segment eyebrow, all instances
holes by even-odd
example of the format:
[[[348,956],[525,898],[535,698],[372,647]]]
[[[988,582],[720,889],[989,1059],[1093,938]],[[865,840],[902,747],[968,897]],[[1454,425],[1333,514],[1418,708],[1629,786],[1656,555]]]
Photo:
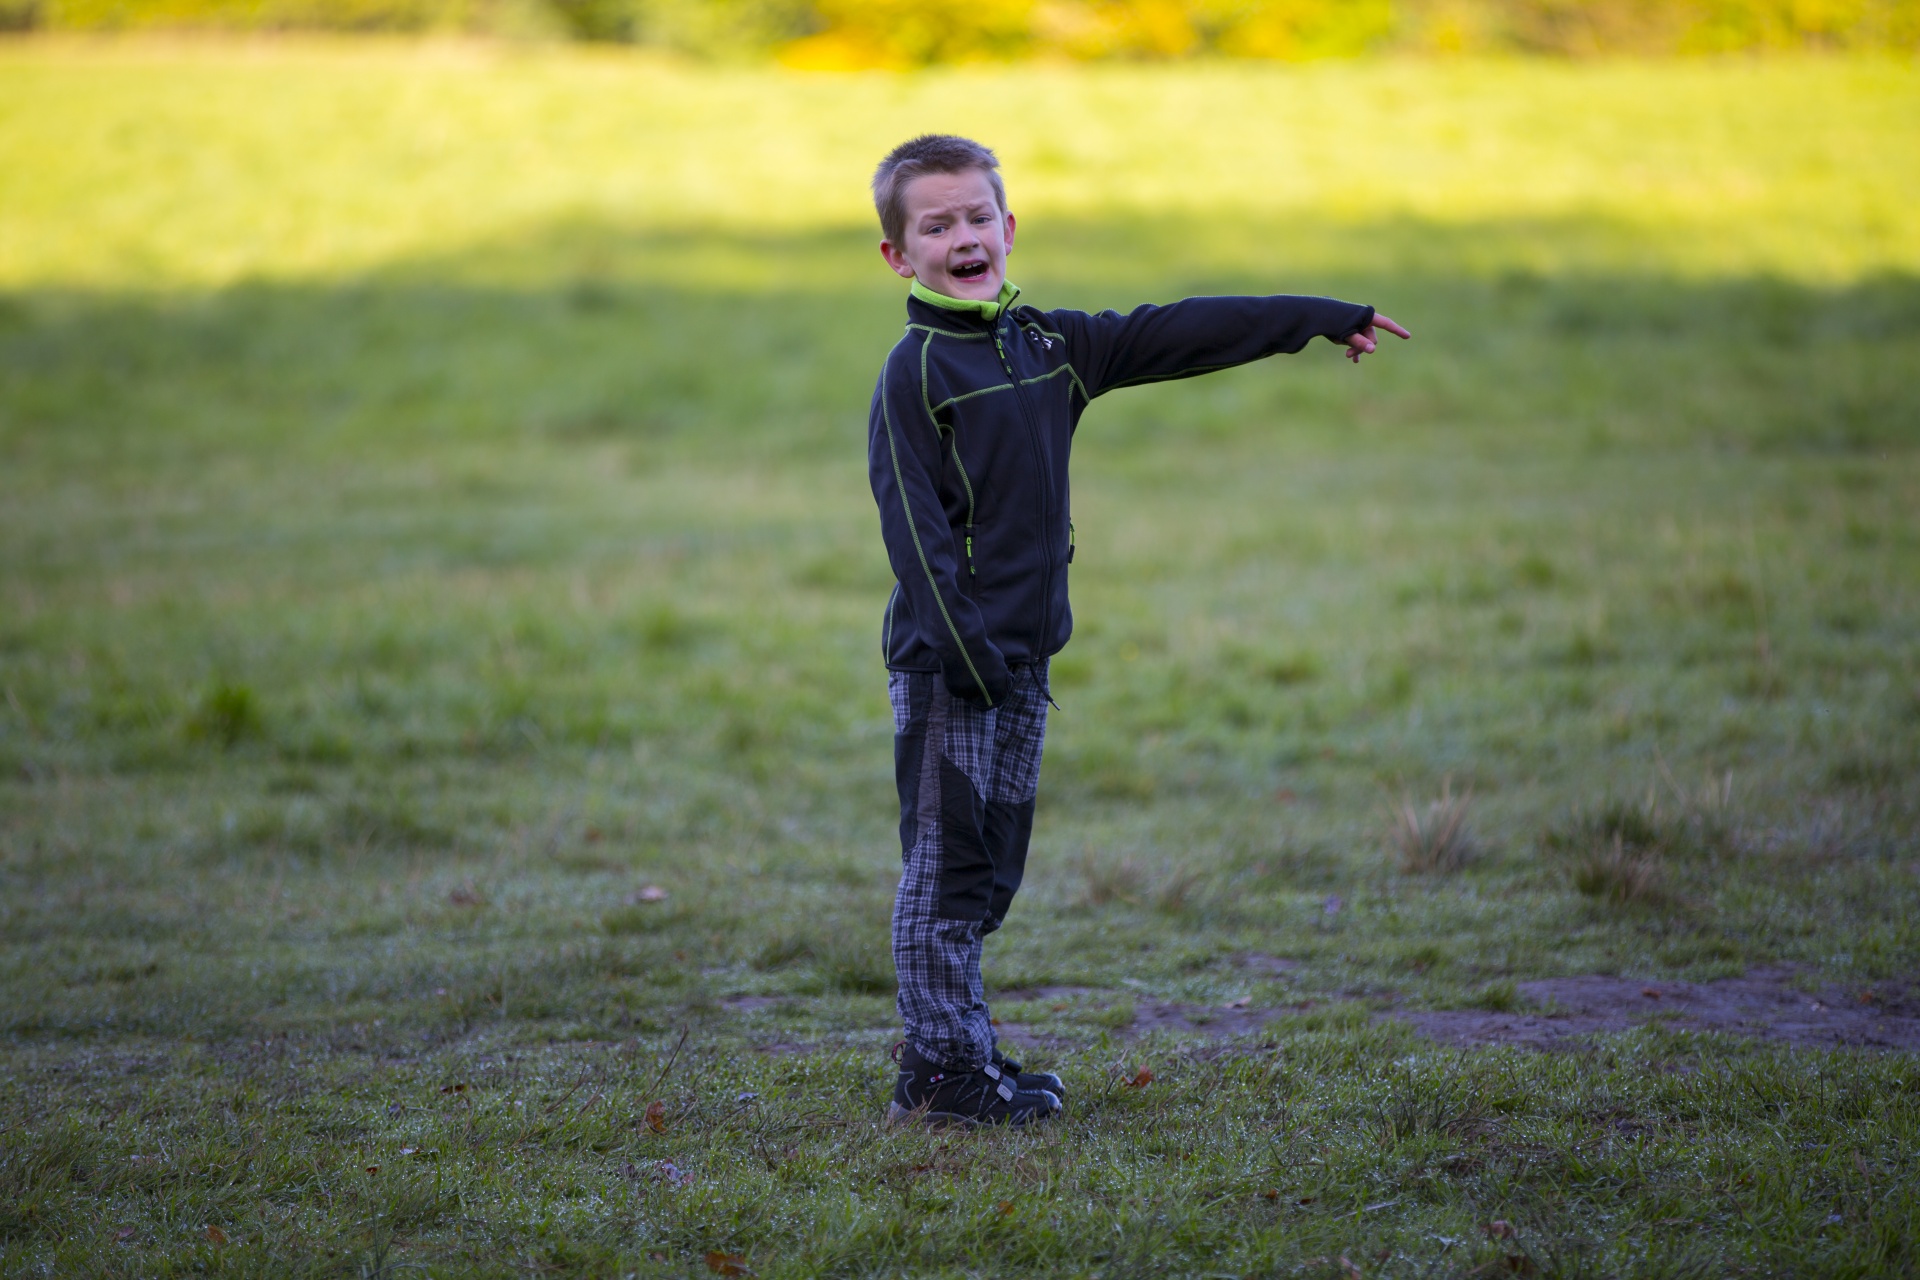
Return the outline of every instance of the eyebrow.
[[[919,215],[918,222],[923,225],[930,220],[946,220],[955,214],[951,208],[924,212]],[[965,206],[959,212],[963,216],[996,208],[995,202],[990,200],[976,202]]]

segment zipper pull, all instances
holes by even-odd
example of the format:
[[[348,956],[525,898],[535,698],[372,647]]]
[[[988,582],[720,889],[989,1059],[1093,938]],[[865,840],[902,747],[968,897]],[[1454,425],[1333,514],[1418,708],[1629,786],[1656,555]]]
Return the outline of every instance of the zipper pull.
[[[965,546],[970,576],[976,576],[973,555],[973,538],[970,529],[965,538]]]
[[[1069,523],[1069,546],[1066,558],[1066,563],[1070,564],[1073,562],[1076,546],[1076,531],[1074,525],[1070,518]]]

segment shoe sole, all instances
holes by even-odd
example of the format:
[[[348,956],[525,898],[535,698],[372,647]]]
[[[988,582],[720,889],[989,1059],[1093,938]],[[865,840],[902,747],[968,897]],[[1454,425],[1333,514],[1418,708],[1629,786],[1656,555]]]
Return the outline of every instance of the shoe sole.
[[[960,1128],[971,1129],[997,1126],[1004,1123],[1009,1127],[1023,1127],[1048,1121],[1062,1114],[1064,1107],[1042,1114],[1036,1114],[1024,1121],[983,1121],[963,1114],[905,1108],[896,1102],[889,1102],[884,1122],[887,1128],[915,1124],[930,1128]]]

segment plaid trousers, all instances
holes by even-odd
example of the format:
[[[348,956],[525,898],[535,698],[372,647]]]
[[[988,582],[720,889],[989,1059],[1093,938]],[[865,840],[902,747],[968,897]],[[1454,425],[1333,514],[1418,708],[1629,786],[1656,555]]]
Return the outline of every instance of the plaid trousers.
[[[1021,883],[1030,839],[1048,708],[1046,663],[1015,669],[1012,693],[994,709],[984,711],[952,696],[938,674],[890,672],[889,693],[895,720],[896,781],[900,800],[903,867],[892,918],[892,947],[898,979],[898,1007],[908,1041],[927,1059],[950,1070],[975,1070],[990,1060],[996,1041],[984,996],[981,969],[984,936],[999,927]]]

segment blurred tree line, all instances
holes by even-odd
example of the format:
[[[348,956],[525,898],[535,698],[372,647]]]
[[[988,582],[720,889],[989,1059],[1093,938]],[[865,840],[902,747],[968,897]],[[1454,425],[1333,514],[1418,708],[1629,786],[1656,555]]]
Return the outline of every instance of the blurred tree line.
[[[170,29],[449,32],[642,44],[721,61],[776,58],[793,65],[820,67],[903,66],[1037,57],[1073,60],[1166,59],[1194,56],[1289,59],[1356,55],[1374,51],[1682,54],[1769,49],[1914,50],[1920,47],[1920,0],[0,0],[0,30],[95,30]]]

